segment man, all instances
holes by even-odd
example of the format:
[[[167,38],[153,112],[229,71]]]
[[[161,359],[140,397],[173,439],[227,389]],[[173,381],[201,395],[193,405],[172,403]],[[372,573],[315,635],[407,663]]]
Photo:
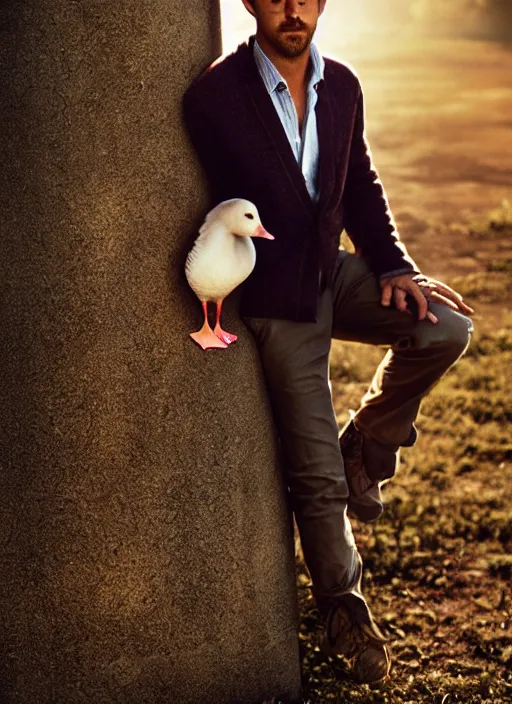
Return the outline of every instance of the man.
[[[414,423],[422,397],[467,348],[471,330],[470,309],[452,289],[422,276],[400,241],[365,138],[363,98],[358,79],[348,66],[322,57],[311,40],[327,0],[241,0],[257,22],[256,35],[229,56],[212,64],[191,86],[184,97],[184,118],[217,202],[234,197],[246,198],[256,204],[265,228],[275,236],[274,243],[257,242],[257,267],[244,285],[240,310],[258,345],[278,430],[287,455],[286,478],[318,609],[325,620],[324,651],[330,654],[339,653],[353,659],[355,676],[362,682],[377,682],[388,676],[390,663],[386,641],[374,621],[361,589],[362,566],[347,513],[364,521],[376,519],[382,510],[380,483],[394,474],[399,447],[413,445],[416,434]],[[339,437],[328,384],[328,357],[332,337],[391,346],[358,410]],[[357,255],[339,251],[340,234],[344,228],[355,244]]]

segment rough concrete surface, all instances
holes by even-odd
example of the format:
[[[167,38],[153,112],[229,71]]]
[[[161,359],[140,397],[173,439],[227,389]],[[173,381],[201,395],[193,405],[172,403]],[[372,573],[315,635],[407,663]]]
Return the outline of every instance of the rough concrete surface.
[[[185,249],[205,213],[205,187],[181,123],[180,98],[192,77],[219,52],[220,21],[217,0],[113,0],[109,1],[29,0],[0,6],[0,522],[0,703],[5,704],[258,703],[280,693],[296,700],[300,693],[293,548],[272,423],[254,344],[236,314],[236,300],[227,306],[225,327],[239,334],[240,340],[227,350],[201,351],[187,335],[201,323],[200,305],[186,285],[183,272]]]

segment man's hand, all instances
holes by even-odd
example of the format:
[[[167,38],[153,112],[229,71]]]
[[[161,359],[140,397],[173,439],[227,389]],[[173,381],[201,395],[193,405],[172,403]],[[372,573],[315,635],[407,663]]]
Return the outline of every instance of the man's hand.
[[[412,313],[408,309],[407,298],[409,294],[416,303],[418,311],[418,320],[428,319],[433,323],[437,323],[438,319],[428,308],[428,300],[448,306],[454,310],[470,316],[474,310],[465,304],[460,294],[441,282],[422,275],[405,274],[381,280],[382,295],[381,300],[382,305],[389,306],[393,300],[397,309],[405,312]]]

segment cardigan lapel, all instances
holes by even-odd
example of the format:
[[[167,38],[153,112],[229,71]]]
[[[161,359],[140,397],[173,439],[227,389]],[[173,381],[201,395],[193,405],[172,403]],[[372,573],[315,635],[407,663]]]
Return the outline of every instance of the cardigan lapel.
[[[283,126],[261,77],[253,57],[253,50],[254,36],[249,39],[249,45],[246,44],[239,48],[245,52],[244,70],[248,89],[255,111],[263,125],[267,134],[274,144],[274,151],[288,178],[293,189],[304,206],[315,219],[316,217],[316,206],[310,196],[300,167],[294,155]]]
[[[319,193],[318,206],[318,212],[321,213],[327,205],[332,192],[335,181],[335,167],[333,126],[333,122],[330,102],[326,91],[325,79],[318,85],[318,98],[316,108],[317,123],[319,146],[319,158],[318,189]]]

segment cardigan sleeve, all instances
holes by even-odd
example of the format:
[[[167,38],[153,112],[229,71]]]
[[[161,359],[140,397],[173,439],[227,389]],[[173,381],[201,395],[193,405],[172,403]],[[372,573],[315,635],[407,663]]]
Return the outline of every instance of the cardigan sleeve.
[[[400,240],[382,183],[372,162],[371,151],[365,134],[363,93],[360,88],[357,106],[354,129],[350,150],[348,167],[342,202],[344,211],[345,227],[348,235],[376,275],[380,277],[388,272],[401,271],[409,271],[419,274],[419,270]]]

